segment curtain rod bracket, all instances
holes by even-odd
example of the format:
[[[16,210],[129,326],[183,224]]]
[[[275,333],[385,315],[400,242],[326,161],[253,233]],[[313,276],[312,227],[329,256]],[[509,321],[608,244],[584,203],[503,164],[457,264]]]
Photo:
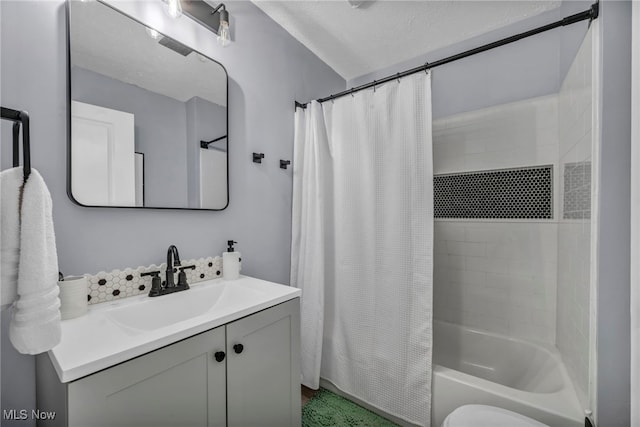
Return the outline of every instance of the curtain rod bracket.
[[[598,0],[593,4],[592,5],[590,11],[591,12],[591,16],[589,22],[589,27],[594,20],[598,18],[599,14],[599,0]]]

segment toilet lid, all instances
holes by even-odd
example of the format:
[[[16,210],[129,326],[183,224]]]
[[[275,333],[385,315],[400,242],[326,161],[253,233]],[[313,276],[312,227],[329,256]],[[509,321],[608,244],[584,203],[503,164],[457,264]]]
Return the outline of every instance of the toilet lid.
[[[500,408],[483,405],[464,405],[451,412],[443,422],[442,427],[538,427],[548,427],[548,426],[530,418],[520,414]]]

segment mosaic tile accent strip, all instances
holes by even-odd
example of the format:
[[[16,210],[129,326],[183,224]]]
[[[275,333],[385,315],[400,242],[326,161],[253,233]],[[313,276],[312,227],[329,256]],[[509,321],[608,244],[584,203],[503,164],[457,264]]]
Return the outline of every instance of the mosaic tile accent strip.
[[[114,270],[110,272],[100,272],[94,275],[86,274],[88,289],[88,304],[96,304],[111,301],[141,294],[147,294],[151,287],[151,276],[141,277],[141,273],[152,271],[160,271],[163,278],[166,267],[166,262],[158,266],[154,264],[147,267],[127,268],[123,270]],[[197,266],[192,270],[185,270],[187,277],[187,282],[191,285],[203,281],[222,277],[222,257],[211,257],[182,261],[182,266]]]
[[[434,218],[467,218],[490,219],[553,219],[553,165],[542,166],[436,175],[434,177]]]
[[[584,162],[564,163],[564,169],[563,180],[564,184],[563,199],[563,219],[590,219],[591,197],[591,161]]]

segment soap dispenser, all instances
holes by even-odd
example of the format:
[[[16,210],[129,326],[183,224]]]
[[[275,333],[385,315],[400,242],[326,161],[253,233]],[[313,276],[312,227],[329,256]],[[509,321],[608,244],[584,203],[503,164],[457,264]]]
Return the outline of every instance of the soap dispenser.
[[[241,254],[235,251],[233,245],[238,242],[229,239],[227,252],[223,253],[223,278],[229,280],[238,279],[241,267]]]

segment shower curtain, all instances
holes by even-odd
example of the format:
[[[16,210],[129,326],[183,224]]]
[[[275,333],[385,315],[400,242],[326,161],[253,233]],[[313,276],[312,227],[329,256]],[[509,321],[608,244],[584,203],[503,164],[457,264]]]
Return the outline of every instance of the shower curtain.
[[[302,384],[315,390],[319,387],[319,383],[324,314],[325,252],[328,248],[325,242],[325,222],[329,216],[330,202],[325,196],[331,177],[328,171],[330,165],[327,141],[320,103],[314,102],[309,103],[308,112],[301,108],[296,109],[295,118],[293,177],[291,285],[300,288],[303,294],[301,301],[301,358]]]
[[[433,182],[431,135],[431,106],[430,75],[417,74],[323,104],[312,103],[307,112],[298,111],[296,117],[292,262],[292,285],[302,288],[302,339],[303,377],[306,384],[314,388],[320,375],[343,391],[383,411],[410,422],[425,426],[430,425],[432,324]]]

